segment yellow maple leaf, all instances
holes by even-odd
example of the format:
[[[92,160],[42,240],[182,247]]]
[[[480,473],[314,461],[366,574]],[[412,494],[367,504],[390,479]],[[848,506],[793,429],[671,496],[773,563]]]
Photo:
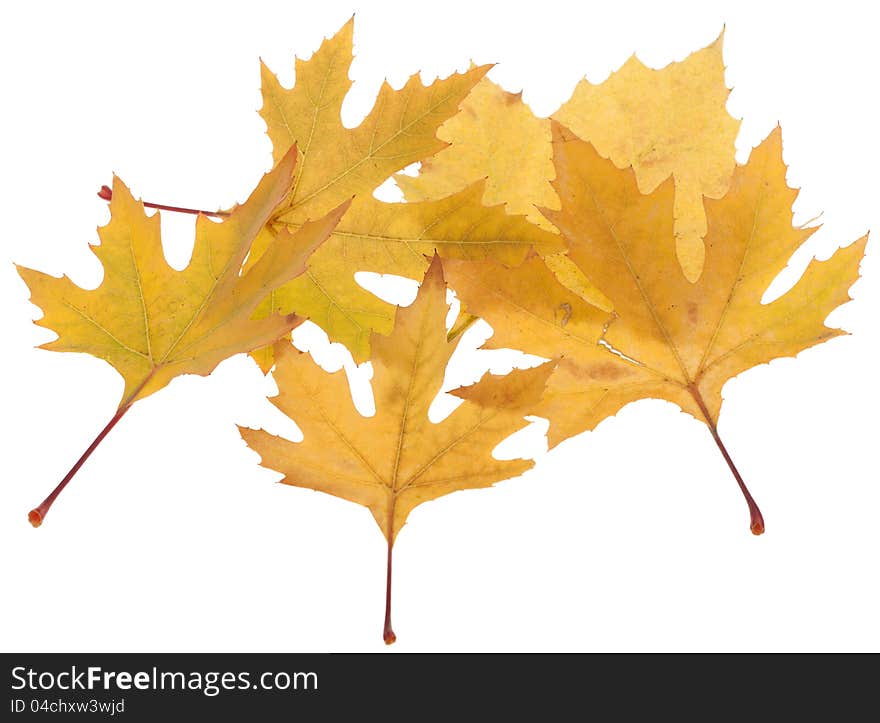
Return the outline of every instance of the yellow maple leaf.
[[[267,314],[270,310],[295,311],[321,326],[333,340],[346,344],[357,360],[367,359],[371,331],[389,332],[394,308],[357,285],[354,272],[366,270],[365,262],[388,273],[420,278],[427,266],[421,254],[437,248],[469,257],[519,245],[523,255],[528,245],[558,249],[560,239],[517,221],[504,221],[498,212],[484,209],[479,196],[469,192],[446,201],[422,205],[417,211],[404,212],[399,204],[390,206],[372,198],[372,191],[395,172],[448,146],[436,136],[437,127],[456,112],[463,98],[490,68],[483,65],[424,86],[415,75],[399,91],[384,82],[372,111],[356,129],[344,128],[340,115],[343,101],[351,85],[347,72],[352,61],[352,20],[332,38],[325,41],[309,61],[297,60],[295,86],[286,90],[264,65],[262,74],[263,114],[277,159],[295,142],[303,156],[290,194],[274,217],[270,228],[296,227],[354,195],[358,199],[330,242],[316,253],[302,278],[272,293],[261,311]],[[254,356],[265,370],[272,364],[271,349]],[[448,235],[455,225],[464,233],[457,239]],[[259,258],[262,240],[258,238],[253,258]],[[458,221],[448,218],[451,211],[462,216]],[[442,226],[448,233],[435,235]]]
[[[358,127],[348,130],[341,121],[342,104],[351,86],[348,73],[352,60],[353,18],[332,38],[325,41],[308,61],[296,59],[295,86],[285,89],[266,66],[262,64],[262,87],[263,105],[260,112],[266,123],[276,163],[296,143],[302,156],[296,171],[292,190],[276,215],[276,220],[297,222],[323,215],[350,197],[372,191],[394,172],[445,147],[446,143],[436,138],[436,127],[457,111],[459,103],[491,66],[474,67],[464,74],[457,73],[425,87],[414,74],[399,91],[384,82],[372,110]]]
[[[558,200],[550,182],[554,174],[551,156],[549,121],[535,116],[518,94],[506,92],[487,78],[482,78],[462,103],[460,112],[441,126],[437,136],[450,143],[450,148],[422,162],[418,176],[396,174],[395,181],[410,202],[441,198],[483,178],[485,182],[483,201],[488,204],[505,204],[507,213],[525,216],[531,223],[553,234],[557,229],[539,212],[538,207],[558,208]],[[532,242],[535,248],[560,282],[591,303],[610,311],[610,302],[569,260],[558,244]],[[462,316],[463,324],[473,318]],[[518,230],[517,236],[524,238],[525,234]]]
[[[674,212],[677,255],[686,279],[696,282],[703,269],[706,223],[702,197],[721,198],[727,190],[735,164],[735,141],[741,123],[729,115],[726,106],[729,90],[725,84],[722,52],[723,32],[714,43],[689,55],[683,62],[674,62],[658,70],[649,69],[634,55],[604,82],[594,85],[584,79],[579,83],[570,99],[552,116],[581,138],[591,142],[601,155],[612,160],[619,167],[632,167],[641,191],[649,194],[672,174],[675,184]]]
[[[446,275],[464,303],[494,326],[493,346],[510,346],[539,354],[564,358],[550,379],[544,400],[535,413],[550,419],[550,446],[596,425],[631,401],[648,397],[667,399],[707,425],[748,500],[755,534],[763,532],[764,521],[716,432],[724,382],[745,370],[778,357],[788,356],[845,332],[825,326],[824,320],[833,309],[849,300],[848,289],[856,281],[867,235],[824,261],[812,260],[800,280],[780,298],[763,305],[760,298],[793,253],[816,229],[793,228],[791,207],[797,193],[786,185],[780,131],[774,131],[733,174],[729,191],[721,200],[706,200],[707,231],[705,268],[698,282],[692,283],[683,274],[676,258],[674,224],[674,184],[671,178],[647,195],[641,193],[632,169],[621,170],[559,124],[554,124],[555,185],[562,209],[544,211],[567,240],[570,258],[612,299],[614,314],[605,314],[554,283],[549,271],[534,257],[502,278],[500,268],[488,261],[467,264],[448,262]]]
[[[239,428],[246,443],[260,455],[262,466],[282,472],[284,484],[319,490],[368,507],[388,542],[388,592],[385,629],[386,642],[394,642],[390,622],[390,578],[392,546],[409,513],[419,504],[459,490],[486,487],[524,472],[534,464],[531,460],[499,460],[492,457],[493,447],[525,424],[523,417],[538,400],[553,364],[515,372],[500,380],[490,375],[472,397],[439,423],[430,422],[427,413],[443,382],[446,366],[458,343],[447,339],[445,324],[447,309],[445,284],[439,259],[435,256],[412,306],[399,309],[391,336],[374,335],[372,342],[373,386],[376,414],[366,419],[353,406],[345,373],[325,373],[306,355],[283,343],[276,345],[278,359],[274,373],[280,392],[271,402],[299,425],[304,437],[298,444],[262,431]]]
[[[686,277],[694,282],[701,273],[704,251],[702,239],[706,231],[702,197],[719,198],[726,192],[735,164],[735,140],[740,124],[725,111],[729,91],[725,84],[722,54],[723,34],[713,44],[659,70],[649,69],[634,56],[604,82],[595,85],[584,79],[579,83],[570,99],[552,116],[621,167],[633,167],[641,190],[648,194],[669,176],[674,175],[677,253]],[[453,145],[424,164],[420,175],[412,179],[398,173],[395,179],[409,200],[434,198],[488,175],[487,201],[508,203],[512,212],[530,214],[532,221],[550,229],[549,218],[535,219],[534,206],[558,209],[558,201],[548,185],[552,178],[549,120],[535,117],[518,95],[509,94],[483,78],[462,106],[462,112],[441,126],[438,135]]]
[[[294,234],[281,233],[246,274],[240,269],[255,237],[289,191],[297,156],[293,148],[263,179],[247,201],[234,209],[221,224],[200,215],[196,223],[195,242],[189,266],[178,272],[166,263],[161,242],[159,213],[149,217],[120,179],[114,178],[109,223],[98,230],[101,243],[91,248],[104,268],[104,278],[96,289],[82,289],[66,277],[57,278],[22,266],[17,269],[31,291],[31,301],[44,311],[37,324],[57,332],[58,338],[41,346],[47,350],[86,352],[108,362],[123,376],[125,387],[115,416],[49,499],[30,516],[33,523],[38,526],[55,497],[105,435],[134,402],[156,392],[180,374],[208,375],[222,359],[274,342],[303,320],[292,314],[252,319],[256,307],[269,291],[303,273],[307,258],[327,237],[348,204],[343,205]]]
[[[445,258],[470,259],[492,258],[505,265],[516,265],[522,262],[532,247],[547,253],[562,251],[563,245],[560,235],[542,230],[521,217],[507,214],[502,206],[485,206],[482,201],[484,181],[479,182],[446,198],[414,203],[382,203],[370,196],[357,196],[326,242],[311,258],[307,273],[290,283],[267,299],[265,306],[278,314],[293,308],[302,313],[311,312],[310,319],[320,325],[332,339],[344,342],[358,362],[368,358],[371,332],[387,334],[392,326],[395,307],[358,286],[354,275],[360,271],[387,273],[417,279],[422,277],[430,257],[435,251]],[[271,348],[256,351],[254,357],[266,373],[273,363]]]
[[[449,195],[481,179],[486,178],[484,201],[490,204],[505,203],[510,214],[523,214],[533,223],[550,231],[556,230],[539,211],[538,207],[558,208],[558,199],[550,184],[554,174],[551,153],[551,135],[548,119],[536,117],[522,100],[521,93],[513,94],[502,89],[488,78],[482,78],[462,103],[460,111],[441,126],[437,136],[451,145],[436,155],[423,161],[418,175],[395,174],[395,181],[409,201],[434,199]]]

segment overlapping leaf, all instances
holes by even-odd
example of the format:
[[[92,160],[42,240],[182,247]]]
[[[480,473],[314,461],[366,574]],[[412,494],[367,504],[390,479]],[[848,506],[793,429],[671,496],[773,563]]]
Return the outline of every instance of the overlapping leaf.
[[[289,308],[318,310],[303,302],[302,290],[309,286],[320,289],[324,313],[312,318],[334,339],[344,341],[359,362],[367,357],[371,330],[387,334],[392,324],[394,307],[358,286],[355,280],[356,272],[388,273],[418,279],[424,274],[428,259],[435,251],[446,258],[469,259],[494,259],[505,265],[517,265],[533,247],[549,252],[562,250],[563,245],[560,237],[529,224],[522,217],[508,215],[500,205],[485,207],[481,201],[483,182],[479,182],[447,198],[417,203],[382,203],[369,196],[356,197],[322,249],[315,253],[306,276],[271,296],[272,307],[278,314]],[[264,350],[254,355],[265,372],[271,367],[273,356]]]
[[[484,201],[494,204],[505,203],[509,213],[526,215],[529,221],[550,231],[555,230],[539,211],[538,207],[558,208],[558,200],[550,184],[554,174],[551,153],[551,134],[548,120],[536,117],[518,94],[509,93],[487,78],[482,78],[462,103],[460,112],[445,122],[438,131],[438,137],[450,144],[449,148],[422,162],[418,176],[396,174],[395,181],[409,201],[420,201],[447,196],[481,179],[486,178]]]
[[[437,425],[428,420],[428,409],[441,388],[448,362],[459,340],[447,341],[445,320],[448,309],[441,266],[435,259],[412,305],[398,310],[392,334],[372,336],[373,389],[376,409],[375,417],[362,417],[351,402],[347,379],[343,370],[329,375],[308,357],[284,343],[277,347],[283,354],[273,374],[280,392],[271,401],[296,422],[305,438],[298,444],[262,431],[240,429],[245,441],[262,456],[262,465],[284,473],[284,483],[323,491],[368,506],[385,537],[393,541],[414,506],[457,490],[482,487],[521,474],[534,463],[526,460],[499,461],[492,457],[492,448],[523,425],[527,407],[537,402],[552,364],[514,374],[521,383],[502,405],[495,401],[487,406],[466,402]],[[485,393],[495,399],[498,390]]]
[[[437,425],[429,420],[428,411],[443,382],[446,366],[459,341],[448,341],[445,324],[447,312],[446,289],[439,260],[436,256],[411,307],[399,309],[391,336],[374,335],[372,341],[373,386],[376,414],[366,419],[353,406],[345,373],[326,374],[307,356],[284,344],[275,347],[279,355],[274,373],[280,393],[271,401],[301,428],[304,440],[297,444],[261,430],[240,429],[244,440],[261,455],[262,465],[283,473],[283,483],[318,490],[367,506],[388,541],[390,574],[390,549],[413,507],[457,490],[486,487],[498,481],[516,476],[533,466],[530,460],[497,460],[492,455],[493,447],[525,424],[523,417],[540,397],[553,364],[513,373],[502,380],[490,376],[473,396]],[[389,619],[386,620],[386,642],[393,642]]]
[[[723,199],[705,201],[708,222],[706,266],[698,282],[692,283],[682,274],[675,252],[673,181],[669,179],[649,195],[641,194],[633,170],[621,170],[559,124],[554,124],[555,188],[561,200],[561,210],[544,212],[567,240],[570,258],[610,297],[615,311],[609,316],[559,286],[537,258],[505,274],[493,262],[447,263],[447,277],[466,305],[494,326],[493,346],[508,346],[547,356],[565,357],[551,379],[539,414],[550,419],[551,446],[596,424],[631,401],[650,396],[669,400],[708,425],[715,436],[723,383],[740,372],[778,357],[789,356],[844,332],[824,325],[828,313],[849,299],[848,290],[856,279],[867,237],[839,250],[828,261],[813,261],[793,288],[770,304],[761,304],[762,294],[813,229],[793,228],[791,206],[797,193],[786,185],[779,130],[753,151],[748,164],[735,169],[728,194]]]
[[[728,114],[726,107],[729,91],[725,84],[721,35],[714,43],[688,56],[684,61],[670,64],[659,70],[649,69],[634,55],[604,82],[594,85],[585,80],[578,84],[571,98],[552,116],[579,137],[590,142],[603,157],[609,158],[619,167],[632,167],[641,192],[650,193],[671,175],[675,185],[674,202],[676,249],[685,277],[695,282],[702,272],[704,256],[703,237],[707,230],[702,197],[719,199],[726,193],[735,166],[734,145],[740,123]]]
[[[82,289],[66,277],[59,278],[19,266],[19,272],[31,291],[31,300],[44,311],[37,323],[56,332],[59,338],[42,346],[46,349],[89,353],[110,363],[123,376],[125,387],[115,415],[45,500],[28,514],[33,526],[41,525],[52,504],[102,440],[135,402],[157,391],[181,374],[208,375],[224,358],[272,343],[303,320],[294,314],[272,315],[255,321],[252,317],[258,305],[272,290],[304,272],[307,258],[323,243],[349,204],[344,203],[319,220],[303,225],[297,233],[281,232],[265,247],[261,258],[244,274],[241,266],[272,213],[289,192],[298,154],[292,147],[271,172],[265,176],[246,203],[232,210],[221,224],[202,216],[197,219],[195,243],[189,265],[182,271],[173,270],[165,261],[160,235],[160,216],[147,217],[143,206],[116,177],[113,182],[110,223],[99,229],[101,244],[92,248],[105,270],[103,280],[96,289]]]
[[[19,266],[19,272],[31,290],[31,300],[45,313],[37,323],[58,333],[58,338],[42,346],[48,350],[86,352],[109,362],[126,380],[120,408],[161,389],[179,374],[207,374],[223,359],[273,342],[303,320],[293,315],[274,315],[258,320],[250,318],[259,304],[271,290],[303,273],[308,256],[327,238],[348,204],[344,204],[319,220],[304,226],[294,235],[282,230],[246,274],[239,273],[255,237],[289,191],[297,155],[293,148],[261,182],[246,203],[234,209],[221,224],[202,216],[197,220],[195,244],[189,266],[178,272],[166,263],[161,244],[159,214],[149,217],[118,177],[114,179],[110,222],[98,231],[102,242],[92,248],[104,268],[104,279],[93,291],[76,286],[68,277],[58,278]]]
[[[340,116],[343,100],[351,85],[347,74],[352,58],[352,21],[333,38],[326,41],[309,61],[297,61],[295,86],[290,90],[282,88],[273,74],[263,67],[263,113],[277,158],[296,142],[303,156],[291,193],[273,220],[272,228],[294,228],[351,196],[358,196],[350,213],[341,221],[331,240],[315,254],[304,277],[271,294],[264,309],[304,314],[323,328],[333,340],[345,343],[358,361],[367,358],[370,333],[388,333],[392,325],[393,307],[360,287],[355,280],[355,272],[371,270],[419,278],[427,267],[423,255],[435,251],[463,258],[484,257],[521,260],[529,246],[559,250],[560,240],[517,219],[506,219],[502,210],[484,207],[475,189],[456,188],[453,197],[408,208],[398,204],[383,204],[372,197],[372,191],[393,173],[414,162],[430,156],[447,145],[436,137],[436,128],[456,112],[461,101],[489,68],[477,67],[424,87],[415,75],[398,91],[384,83],[372,112],[356,129],[344,128]],[[265,371],[272,365],[270,349],[255,356]],[[259,243],[255,248],[255,259],[260,255]]]
[[[675,229],[678,256],[687,278],[695,281],[701,273],[706,225],[701,198],[719,198],[726,192],[735,163],[733,146],[740,124],[727,113],[725,106],[729,92],[725,84],[722,56],[722,36],[715,43],[657,71],[644,66],[635,56],[603,83],[594,85],[585,79],[578,84],[571,98],[552,116],[621,167],[633,167],[641,192],[650,193],[671,174],[675,180]],[[487,200],[508,203],[513,212],[529,213],[534,222],[550,229],[547,218],[535,218],[534,206],[558,209],[558,201],[548,188],[554,174],[550,160],[550,121],[536,118],[518,96],[507,93],[484,78],[463,105],[463,111],[440,127],[439,136],[453,145],[425,164],[416,179],[400,175],[395,178],[409,200],[434,198],[483,176],[488,176]]]

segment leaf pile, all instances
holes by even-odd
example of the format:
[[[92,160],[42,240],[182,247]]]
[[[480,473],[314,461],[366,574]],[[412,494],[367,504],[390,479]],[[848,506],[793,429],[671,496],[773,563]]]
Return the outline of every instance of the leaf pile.
[[[582,81],[552,118],[536,118],[520,97],[492,84],[483,65],[424,86],[414,75],[397,91],[385,82],[370,113],[357,128],[345,128],[339,115],[351,84],[353,22],[348,23],[307,61],[296,60],[295,86],[287,90],[262,66],[262,110],[276,163],[247,200],[217,224],[200,215],[192,259],[184,271],[171,270],[162,254],[158,214],[150,217],[118,178],[113,180],[109,220],[93,249],[104,269],[104,281],[93,291],[30,269],[18,269],[44,315],[37,323],[59,334],[45,349],[89,353],[110,363],[125,379],[124,395],[112,419],[46,500],[29,517],[38,526],[63,488],[132,404],[182,374],[208,375],[222,359],[247,351],[279,385],[273,404],[300,426],[304,440],[298,444],[260,430],[240,429],[241,435],[285,484],[319,490],[368,507],[387,541],[384,640],[396,640],[391,624],[392,547],[415,506],[458,490],[481,488],[523,473],[534,461],[495,459],[493,449],[535,414],[549,420],[549,447],[593,428],[631,402],[649,397],[668,400],[706,425],[748,503],[752,533],[764,533],[764,518],[717,431],[724,383],[756,365],[797,353],[846,332],[825,325],[829,313],[847,301],[865,251],[867,235],[822,261],[813,260],[792,288],[768,304],[761,301],[772,281],[816,229],[793,226],[792,205],[798,193],[787,185],[780,128],[773,131],[742,166],[735,163],[734,144],[740,123],[727,113],[721,38],[683,61],[652,71],[634,57],[602,84]],[[494,329],[486,347],[516,349],[544,357],[548,362],[453,391],[463,403],[439,424],[427,418],[463,330],[479,317]],[[307,317],[348,348],[356,361],[372,361],[376,414],[368,419],[355,411],[344,374],[328,374],[288,343],[289,332]],[[422,280],[415,303],[399,310],[359,286],[354,274],[365,270]],[[374,190],[393,175],[407,202],[383,203],[372,196]],[[447,281],[466,309],[447,332]],[[416,161],[422,164],[415,177],[398,173]]]

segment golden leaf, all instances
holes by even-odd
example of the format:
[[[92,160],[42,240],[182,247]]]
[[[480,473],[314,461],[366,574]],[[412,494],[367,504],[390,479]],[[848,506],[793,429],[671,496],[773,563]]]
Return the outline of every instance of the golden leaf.
[[[482,78],[462,103],[460,112],[444,123],[438,131],[438,137],[450,144],[449,148],[422,162],[418,176],[396,174],[395,181],[409,201],[434,199],[449,195],[481,179],[486,178],[484,201],[488,204],[505,203],[509,213],[525,215],[531,222],[550,231],[555,230],[536,207],[558,208],[558,201],[550,183],[554,175],[551,153],[549,121],[536,117],[522,100],[521,93],[513,94],[504,90],[487,78]]]
[[[382,203],[369,196],[356,197],[327,242],[310,260],[307,274],[292,282],[265,303],[275,305],[272,311],[283,312],[293,303],[298,311],[311,311],[309,318],[326,330],[336,330],[335,339],[343,339],[357,361],[367,359],[371,332],[389,333],[393,324],[394,306],[358,286],[354,280],[356,272],[365,271],[394,274],[416,279],[421,278],[427,268],[428,260],[435,251],[445,258],[470,259],[492,258],[507,266],[521,263],[533,246],[547,253],[563,250],[560,235],[543,231],[518,216],[507,215],[501,206],[484,206],[481,200],[484,182],[480,181],[448,198],[414,203]],[[271,367],[272,359],[261,351],[257,357],[265,373]]]
[[[553,116],[579,137],[590,142],[603,157],[609,158],[619,167],[632,166],[641,191],[649,194],[672,174],[675,182],[675,231],[678,257],[687,280],[697,281],[703,269],[706,222],[703,210],[703,196],[718,199],[726,193],[735,164],[735,140],[741,123],[726,112],[729,90],[725,85],[722,53],[723,33],[713,44],[688,56],[684,61],[670,64],[659,70],[650,69],[633,56],[603,83],[594,85],[583,79],[569,100]]]
[[[243,440],[261,456],[263,466],[283,473],[282,483],[322,491],[368,507],[387,540],[390,560],[391,548],[409,513],[419,504],[459,490],[486,487],[524,472],[534,464],[529,460],[498,460],[492,457],[493,447],[525,424],[523,417],[539,399],[553,364],[516,372],[500,381],[488,375],[485,387],[472,392],[475,401],[466,401],[440,423],[431,423],[427,413],[443,382],[446,366],[458,342],[446,340],[446,288],[439,259],[435,256],[413,305],[398,310],[391,336],[374,335],[372,341],[373,386],[376,415],[365,419],[353,406],[345,373],[326,374],[306,355],[283,343],[276,346],[277,361],[274,373],[280,394],[272,399],[276,407],[296,421],[304,436],[300,444],[264,432],[241,428]],[[391,625],[386,619],[386,641]]]
[[[372,111],[357,128],[345,129],[340,116],[343,101],[351,85],[347,72],[352,61],[353,20],[348,22],[332,39],[325,41],[309,61],[297,61],[295,87],[285,90],[274,75],[263,66],[263,114],[277,159],[295,142],[303,155],[291,192],[273,219],[272,230],[287,225],[295,228],[356,194],[357,210],[340,227],[333,241],[313,257],[303,278],[272,293],[261,311],[295,311],[320,325],[333,340],[345,343],[359,361],[367,358],[370,332],[390,330],[394,308],[358,286],[353,273],[367,269],[359,263],[366,260],[386,273],[420,277],[428,262],[412,257],[410,240],[420,241],[430,255],[434,241],[441,245],[456,239],[436,239],[428,232],[443,220],[448,230],[456,222],[445,220],[451,206],[468,200],[470,207],[455,212],[474,215],[457,223],[465,232],[470,224],[481,226],[489,216],[497,220],[498,213],[485,211],[473,193],[434,206],[426,205],[416,212],[420,220],[414,223],[411,217],[394,223],[388,220],[401,212],[399,204],[390,207],[374,199],[371,192],[396,171],[447,146],[435,136],[438,126],[457,111],[459,104],[490,66],[475,67],[424,87],[415,75],[399,91],[384,82]],[[525,234],[493,239],[493,245],[543,243],[527,224],[504,223],[497,228]],[[272,363],[270,351],[257,356],[265,371]],[[560,242],[546,234],[542,241],[558,247]],[[254,258],[260,257],[260,240],[255,246]],[[457,240],[462,246],[471,240],[466,236]],[[373,234],[373,244],[361,243]],[[388,232],[377,224],[381,218]],[[479,232],[486,237],[489,226]]]
[[[328,236],[348,204],[344,204],[319,221],[306,225],[296,234],[280,234],[247,273],[240,275],[241,265],[259,231],[289,190],[296,159],[295,148],[263,179],[246,203],[235,208],[221,224],[202,216],[197,219],[195,244],[189,266],[179,272],[166,263],[161,243],[159,213],[149,218],[119,178],[114,178],[110,223],[99,229],[101,244],[91,247],[104,268],[104,279],[94,291],[78,287],[67,277],[57,278],[22,266],[17,269],[31,290],[31,299],[45,314],[36,323],[57,332],[59,338],[42,346],[49,350],[85,352],[109,362],[126,380],[120,408],[157,391],[181,373],[207,375],[224,358],[272,342],[302,321],[292,315],[253,320],[251,314],[268,292],[304,272],[307,258]]]
[[[326,239],[348,204],[343,204],[320,220],[304,225],[296,234],[279,233],[248,272],[241,275],[241,266],[255,238],[290,188],[297,157],[293,148],[261,182],[244,205],[236,207],[221,224],[202,216],[197,219],[194,247],[189,265],[180,272],[167,265],[162,249],[159,214],[149,217],[120,180],[114,177],[109,224],[99,229],[101,244],[91,247],[104,268],[104,278],[96,290],[82,289],[66,277],[59,278],[19,266],[18,271],[31,290],[31,301],[44,311],[37,324],[57,332],[58,338],[43,345],[43,349],[89,353],[110,363],[122,376],[126,385],[116,415],[46,503],[30,517],[35,526],[40,524],[52,501],[105,434],[135,401],[154,393],[180,374],[208,375],[226,357],[272,343],[303,320],[295,315],[274,315],[257,320],[250,317],[268,292],[303,273],[308,256]]]
[[[824,325],[828,313],[849,299],[848,289],[856,280],[867,237],[837,251],[828,261],[813,260],[793,288],[769,304],[760,303],[764,292],[792,255],[815,229],[793,228],[791,207],[797,193],[786,185],[779,129],[753,151],[747,165],[735,168],[728,193],[723,199],[706,201],[707,231],[705,269],[695,284],[683,275],[675,254],[673,180],[669,179],[648,195],[642,194],[632,169],[621,170],[559,124],[554,124],[555,188],[561,200],[561,211],[544,211],[569,244],[569,256],[611,299],[615,312],[608,316],[557,285],[539,259],[531,259],[501,279],[501,269],[489,261],[467,264],[451,261],[446,265],[450,283],[466,305],[494,326],[493,344],[564,359],[550,379],[544,402],[535,413],[550,419],[550,446],[595,425],[631,401],[648,397],[665,398],[708,425],[745,493],[750,498],[716,432],[724,382],[745,370],[778,357],[791,355],[845,332]],[[751,500],[755,533],[763,531],[763,522]]]
[[[702,239],[706,231],[702,197],[720,198],[726,192],[735,164],[735,140],[740,124],[725,111],[729,91],[725,84],[721,35],[713,44],[661,69],[649,69],[634,56],[600,85],[581,80],[569,101],[552,115],[620,167],[632,166],[642,192],[649,193],[670,175],[674,175],[677,252],[686,277],[694,282],[701,273],[704,252]],[[549,219],[537,217],[533,207],[558,208],[558,200],[548,184],[553,179],[549,120],[535,117],[519,95],[510,94],[483,78],[462,105],[462,111],[440,127],[439,136],[453,145],[422,165],[421,174],[413,179],[398,173],[395,179],[410,201],[438,197],[487,175],[487,202],[506,202],[511,212],[529,214],[531,221],[551,230]]]

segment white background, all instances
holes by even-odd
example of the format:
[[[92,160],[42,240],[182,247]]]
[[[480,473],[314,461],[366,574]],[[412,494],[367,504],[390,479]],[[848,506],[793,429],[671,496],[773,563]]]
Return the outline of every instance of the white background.
[[[95,286],[101,270],[86,245],[109,214],[94,192],[116,172],[143,198],[211,209],[242,201],[270,163],[270,145],[259,116],[259,56],[290,86],[294,54],[308,56],[356,11],[354,89],[344,107],[344,122],[355,126],[368,110],[385,75],[397,86],[420,69],[426,82],[476,62],[498,62],[490,76],[546,116],[567,99],[579,77],[600,81],[634,52],[656,68],[712,42],[724,26],[730,113],[744,119],[737,146],[739,160],[781,121],[791,185],[802,187],[796,222],[824,213],[822,229],[796,255],[778,290],[791,283],[813,254],[823,257],[879,225],[876,28],[869,4],[739,3],[529,3],[320,2],[19,3],[6,7],[0,28],[2,203],[0,285],[2,436],[0,463],[0,646],[7,651],[383,651],[384,541],[367,509],[321,494],[280,485],[241,441],[234,424],[287,429],[264,398],[274,388],[244,356],[226,361],[210,378],[184,377],[134,407],[82,469],[38,531],[25,516],[53,487],[115,411],[123,383],[103,361],[33,349],[53,336],[30,323],[37,315],[12,261]],[[538,426],[524,447],[539,451],[535,470],[485,491],[459,492],[416,509],[396,546],[394,623],[400,640],[390,651],[487,650],[612,651],[880,651],[879,506],[877,462],[878,257],[872,241],[850,304],[830,317],[852,335],[745,373],[728,384],[719,429],[767,518],[767,534],[751,536],[745,504],[705,427],[662,401],[642,401],[548,455],[542,454]],[[186,263],[193,222],[164,215],[168,256],[177,267]],[[457,359],[462,380],[479,375],[488,357],[474,354]]]

